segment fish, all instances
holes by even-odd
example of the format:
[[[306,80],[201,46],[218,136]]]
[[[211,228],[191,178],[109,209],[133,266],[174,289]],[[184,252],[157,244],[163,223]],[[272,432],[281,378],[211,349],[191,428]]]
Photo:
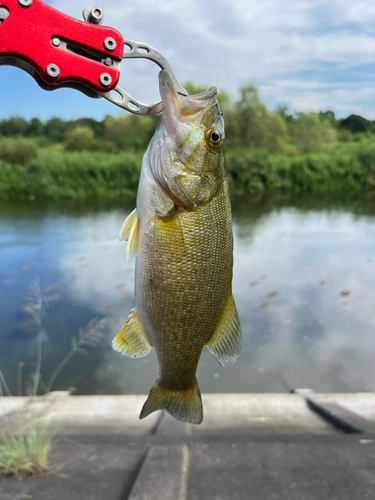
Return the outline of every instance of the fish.
[[[223,367],[232,365],[238,357],[241,347],[241,329],[238,314],[232,293],[233,243],[229,186],[226,171],[224,147],[224,121],[216,98],[217,90],[215,86],[200,94],[184,96],[179,95],[168,72],[163,69],[159,74],[159,85],[163,110],[161,118],[143,159],[135,209],[125,220],[120,231],[120,239],[127,240],[127,259],[136,255],[135,284],[135,308],[131,311],[127,322],[113,340],[112,345],[114,349],[129,357],[137,358],[146,356],[154,347],[159,365],[159,378],[152,387],[140,414],[141,419],[155,411],[164,409],[178,420],[200,425],[203,418],[202,400],[196,377],[196,370],[204,345]]]

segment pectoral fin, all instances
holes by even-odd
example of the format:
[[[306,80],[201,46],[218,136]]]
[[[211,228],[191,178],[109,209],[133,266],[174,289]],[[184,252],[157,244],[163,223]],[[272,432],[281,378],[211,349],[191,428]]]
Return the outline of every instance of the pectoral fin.
[[[129,357],[137,358],[146,356],[150,351],[152,347],[145,334],[137,316],[135,308],[129,313],[129,319],[127,322],[113,340],[112,345],[113,349]]]
[[[139,220],[136,209],[134,209],[125,220],[122,225],[119,236],[119,240],[128,240],[126,255],[127,261],[136,255],[138,247],[139,227]]]
[[[212,354],[222,366],[230,366],[235,362],[240,352],[241,346],[241,330],[237,311],[232,293],[230,292],[227,298],[222,314],[213,334],[206,345],[209,350]]]

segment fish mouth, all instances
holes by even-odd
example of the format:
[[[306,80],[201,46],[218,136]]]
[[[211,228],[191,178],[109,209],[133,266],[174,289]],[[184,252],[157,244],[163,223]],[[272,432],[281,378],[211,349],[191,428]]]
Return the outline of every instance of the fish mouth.
[[[190,121],[201,121],[205,112],[212,107],[217,105],[216,97],[217,91],[217,87],[211,87],[204,92],[194,95],[183,96],[178,94],[172,79],[167,70],[162,70],[159,74],[159,86],[163,111],[163,123],[169,135],[174,135],[177,130],[178,123]]]
[[[159,74],[159,88],[160,92],[163,111],[163,118],[162,116],[163,123],[169,135],[174,135],[177,130],[177,124],[179,113],[179,105],[180,97],[177,92],[174,84],[170,75],[167,70],[162,70]]]

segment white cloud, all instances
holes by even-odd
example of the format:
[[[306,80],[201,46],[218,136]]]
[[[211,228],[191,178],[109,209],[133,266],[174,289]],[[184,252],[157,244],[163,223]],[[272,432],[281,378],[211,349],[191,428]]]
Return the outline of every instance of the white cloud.
[[[169,59],[180,81],[192,80],[236,92],[239,85],[251,82],[258,84],[268,102],[285,102],[299,109],[331,108],[341,111],[353,110],[375,117],[371,78],[363,79],[363,75],[356,69],[362,66],[375,64],[375,6],[372,1],[366,0],[354,4],[348,0],[319,1],[305,0],[292,0],[286,3],[278,0],[241,0],[235,3],[224,0],[211,1],[187,0],[182,5],[170,0],[130,0],[126,2],[103,0],[99,3],[105,14],[105,24],[115,27],[126,38],[145,42],[157,48]],[[123,77],[120,83],[126,90],[137,97],[150,101],[158,100],[158,91],[156,79],[157,70],[148,61],[142,64],[126,61],[123,65]],[[53,0],[52,6],[76,18],[87,5],[86,0]],[[346,87],[347,81],[356,82],[356,96],[349,94]],[[309,91],[310,72],[317,92]],[[286,80],[293,80],[294,84],[286,90]]]

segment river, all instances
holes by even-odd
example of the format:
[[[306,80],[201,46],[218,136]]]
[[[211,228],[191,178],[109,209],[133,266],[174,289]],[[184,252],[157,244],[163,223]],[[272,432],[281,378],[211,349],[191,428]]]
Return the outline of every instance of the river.
[[[308,387],[318,391],[375,391],[375,200],[367,196],[320,196],[306,195],[297,197],[275,196],[235,199],[233,206],[233,225],[235,241],[233,291],[238,308],[243,332],[243,347],[240,357],[232,367],[222,368],[204,348],[196,375],[202,392],[283,392],[286,384],[294,388]],[[45,384],[90,320],[104,318],[105,327],[95,345],[82,346],[86,350],[76,352],[62,369],[53,384],[54,389],[75,388],[77,394],[147,393],[156,379],[158,370],[155,353],[136,361],[122,356],[111,349],[111,339],[120,329],[134,303],[134,261],[125,263],[125,243],[117,240],[122,221],[133,208],[133,201],[86,200],[46,202],[0,202],[0,369],[12,393],[27,392],[41,351],[41,375]],[[30,297],[31,287],[39,284],[45,299],[42,312],[34,307],[42,322],[41,327],[30,309],[38,294]]]

